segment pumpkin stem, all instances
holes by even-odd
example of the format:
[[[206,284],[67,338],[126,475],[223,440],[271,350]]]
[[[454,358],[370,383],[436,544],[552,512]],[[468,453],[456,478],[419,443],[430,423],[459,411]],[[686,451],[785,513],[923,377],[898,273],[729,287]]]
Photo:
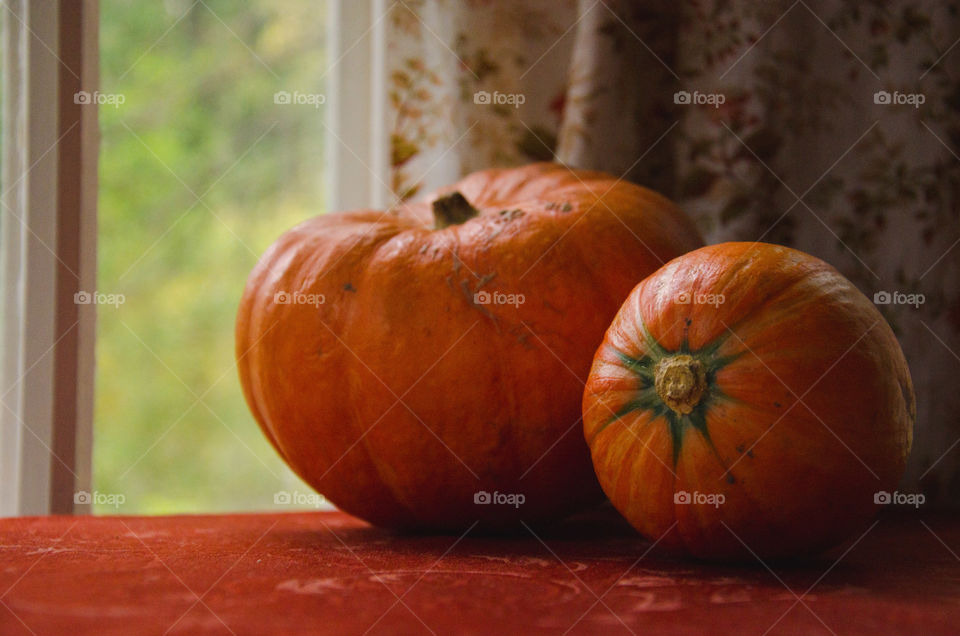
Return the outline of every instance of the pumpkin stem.
[[[703,364],[689,355],[677,355],[663,359],[657,363],[654,373],[655,390],[665,404],[677,413],[682,415],[691,413],[700,400],[706,390],[706,375]]]
[[[441,229],[453,225],[461,224],[478,215],[480,211],[473,207],[460,192],[455,191],[438,198],[432,202],[432,209],[435,221],[435,229]]]

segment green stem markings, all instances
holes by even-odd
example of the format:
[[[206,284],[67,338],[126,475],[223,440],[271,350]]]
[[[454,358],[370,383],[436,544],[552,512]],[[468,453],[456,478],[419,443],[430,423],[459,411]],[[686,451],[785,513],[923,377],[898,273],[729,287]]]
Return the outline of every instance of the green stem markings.
[[[686,431],[692,429],[700,433],[725,471],[728,483],[735,483],[735,479],[719,455],[711,439],[706,422],[706,415],[711,406],[726,397],[715,381],[717,372],[741,354],[721,356],[717,353],[727,336],[719,337],[712,343],[695,351],[691,350],[686,333],[678,351],[670,351],[661,346],[650,334],[642,322],[641,330],[646,346],[646,356],[634,358],[618,350],[613,350],[622,363],[639,377],[641,385],[635,398],[626,403],[601,429],[635,411],[649,411],[653,413],[652,423],[664,418],[671,436],[674,468],[676,467]],[[663,368],[679,367],[679,373],[673,375],[674,383],[665,385]],[[680,400],[674,399],[677,389],[682,396]]]

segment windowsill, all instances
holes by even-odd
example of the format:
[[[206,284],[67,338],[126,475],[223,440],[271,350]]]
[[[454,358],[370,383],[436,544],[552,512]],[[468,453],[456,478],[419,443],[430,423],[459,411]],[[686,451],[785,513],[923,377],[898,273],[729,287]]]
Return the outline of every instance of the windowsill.
[[[576,623],[572,632],[626,631],[621,621],[636,633],[763,633],[776,622],[773,633],[947,633],[960,622],[960,515],[887,515],[834,566],[845,546],[803,566],[720,566],[682,560],[654,550],[637,563],[649,544],[614,520],[594,516],[572,520],[548,532],[514,538],[394,535],[337,512],[282,514],[157,517],[40,517],[0,519],[0,631],[4,633],[159,633],[170,632],[301,633],[362,633],[375,623],[372,633],[482,632],[487,633],[563,632]]]

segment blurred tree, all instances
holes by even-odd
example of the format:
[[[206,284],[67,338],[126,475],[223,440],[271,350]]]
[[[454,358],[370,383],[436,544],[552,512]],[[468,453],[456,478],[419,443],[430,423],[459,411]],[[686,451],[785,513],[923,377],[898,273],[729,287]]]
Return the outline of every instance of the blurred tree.
[[[124,95],[121,106],[101,105],[98,291],[125,295],[124,305],[99,307],[95,418],[94,489],[126,495],[122,513],[167,513],[273,508],[273,492],[289,490],[309,491],[285,466],[259,431],[243,400],[234,366],[233,325],[239,297],[255,260],[283,230],[321,211],[324,106],[274,103],[274,92],[322,94],[327,61],[325,50],[325,4],[301,0],[253,0],[241,3],[218,0],[148,2],[101,0],[101,93]],[[116,512],[113,508],[96,507],[98,512]]]

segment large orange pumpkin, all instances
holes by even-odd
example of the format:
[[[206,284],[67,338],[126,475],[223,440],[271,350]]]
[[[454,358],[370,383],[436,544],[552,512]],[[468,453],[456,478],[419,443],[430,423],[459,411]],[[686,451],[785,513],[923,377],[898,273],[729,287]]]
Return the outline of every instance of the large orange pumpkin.
[[[477,172],[424,202],[402,205],[387,211],[364,211],[318,216],[288,231],[267,251],[251,274],[239,308],[235,339],[239,371],[247,402],[269,440],[296,473],[340,508],[381,526],[463,529],[478,519],[488,526],[560,516],[601,497],[580,430],[580,398],[594,350],[620,304],[635,283],[673,257],[703,244],[692,224],[675,206],[658,194],[599,172],[577,171],[546,162],[521,168]]]
[[[674,260],[636,286],[615,318],[595,356],[583,400],[585,434],[600,484],[617,509],[643,534],[661,544],[707,558],[787,557],[815,552],[838,543],[863,526],[877,510],[878,493],[894,490],[902,474],[912,439],[914,396],[908,368],[895,336],[873,304],[833,268],[812,256],[785,247],[753,243],[729,243],[704,247]]]

